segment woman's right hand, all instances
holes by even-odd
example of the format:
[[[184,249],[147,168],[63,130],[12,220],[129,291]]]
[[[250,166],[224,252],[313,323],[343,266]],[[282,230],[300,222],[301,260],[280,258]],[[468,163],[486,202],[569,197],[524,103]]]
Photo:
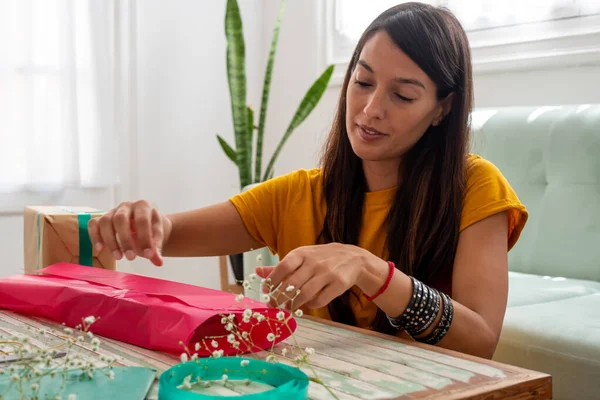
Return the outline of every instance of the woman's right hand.
[[[99,251],[106,247],[110,250],[114,258],[119,260],[124,256],[129,260],[133,260],[137,255],[148,259],[157,266],[162,266],[163,262],[161,250],[172,229],[172,223],[170,219],[163,215],[154,206],[144,200],[133,202],[126,202],[122,203],[99,218],[94,218],[89,221],[88,226],[89,235],[94,246]]]

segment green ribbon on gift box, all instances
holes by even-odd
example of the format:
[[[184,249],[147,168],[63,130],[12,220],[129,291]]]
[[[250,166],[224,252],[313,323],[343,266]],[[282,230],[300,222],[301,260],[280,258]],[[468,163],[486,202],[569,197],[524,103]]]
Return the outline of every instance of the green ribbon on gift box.
[[[79,250],[79,264],[86,266],[93,266],[93,249],[88,230],[88,223],[91,219],[91,213],[78,211],[68,207],[60,206],[58,208],[77,215],[78,217]],[[98,210],[93,213],[103,212]]]
[[[178,364],[162,373],[159,379],[158,400],[217,400],[221,399],[270,400],[284,399],[289,400],[307,400],[309,379],[307,375],[298,368],[279,363],[271,363],[261,360],[236,357],[228,357],[214,358],[210,357]],[[179,389],[187,376],[193,384],[199,377],[201,381],[219,381],[225,373],[229,382],[238,381],[237,388],[241,395],[233,396],[223,396],[198,393],[198,388],[194,386],[194,391],[190,391],[183,388]],[[257,392],[241,383],[245,379],[272,387],[272,389],[262,392]],[[243,359],[249,361],[246,366],[240,365]],[[212,386],[223,385],[214,382]]]

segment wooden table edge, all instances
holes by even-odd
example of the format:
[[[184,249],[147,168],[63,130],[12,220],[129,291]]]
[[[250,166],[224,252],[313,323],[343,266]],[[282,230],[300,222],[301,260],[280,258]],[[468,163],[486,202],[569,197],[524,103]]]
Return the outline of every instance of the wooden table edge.
[[[437,396],[444,396],[444,399],[462,399],[467,398],[472,399],[487,398],[495,392],[517,387],[523,383],[527,383],[539,388],[544,393],[548,393],[548,397],[534,397],[537,398],[552,398],[552,379],[551,375],[541,372],[507,364],[448,349],[398,337],[358,327],[352,326],[321,318],[306,315],[301,317],[310,321],[343,329],[370,336],[397,342],[465,360],[487,365],[505,371],[509,371],[519,375],[521,379],[519,382],[515,382],[515,377],[508,377],[504,380],[483,385],[479,387],[458,392],[454,394],[445,393],[438,395],[437,394],[427,398],[440,398]],[[479,396],[477,392],[483,388],[492,389],[494,392],[488,392]],[[510,389],[507,397],[501,397],[511,399]],[[521,399],[524,397],[514,397]]]

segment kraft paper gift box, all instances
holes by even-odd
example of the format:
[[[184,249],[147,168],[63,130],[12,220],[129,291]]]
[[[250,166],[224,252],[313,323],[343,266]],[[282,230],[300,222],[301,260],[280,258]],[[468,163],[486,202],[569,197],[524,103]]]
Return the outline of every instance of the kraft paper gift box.
[[[87,226],[90,219],[102,216],[105,212],[87,207],[37,206],[27,206],[24,211],[24,258],[25,264],[24,269],[26,274],[32,274],[47,266],[61,262],[76,264],[112,270],[116,270],[116,262],[106,247],[100,253],[95,249],[89,237]]]

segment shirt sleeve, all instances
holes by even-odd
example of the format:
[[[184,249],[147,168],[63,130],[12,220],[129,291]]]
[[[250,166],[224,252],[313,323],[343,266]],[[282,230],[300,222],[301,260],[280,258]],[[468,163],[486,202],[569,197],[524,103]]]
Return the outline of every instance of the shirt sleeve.
[[[253,238],[264,246],[268,247],[272,254],[276,254],[278,249],[277,233],[277,229],[280,225],[280,220],[285,213],[285,208],[289,201],[290,193],[295,181],[299,179],[297,171],[268,180],[234,196],[229,199],[236,208],[248,232]]]
[[[509,251],[515,245],[528,219],[528,212],[509,183],[497,167],[492,162],[477,156],[470,160],[467,170],[467,183],[466,192],[463,204],[463,210],[461,218],[460,231],[492,215],[506,211],[508,216],[508,247]]]

